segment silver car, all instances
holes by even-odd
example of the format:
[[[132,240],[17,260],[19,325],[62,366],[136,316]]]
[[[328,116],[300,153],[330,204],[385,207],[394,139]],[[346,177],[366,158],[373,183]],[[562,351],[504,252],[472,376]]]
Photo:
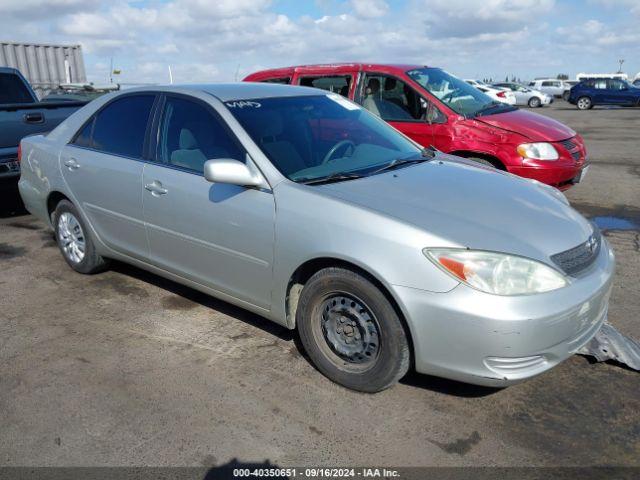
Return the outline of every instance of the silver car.
[[[595,227],[569,206],[563,194],[551,187],[418,146],[374,115],[338,95],[304,87],[247,83],[223,85],[150,87],[106,95],[90,103],[47,135],[23,139],[20,191],[28,210],[51,225],[65,260],[74,270],[88,275],[107,268],[110,258],[127,262],[252,311],[298,332],[310,359],[325,376],[352,389],[375,392],[395,384],[412,365],[419,372],[482,385],[505,386],[535,376],[560,363],[589,341],[605,320],[614,266],[613,252]]]
[[[506,89],[514,93],[516,101],[516,105],[525,105],[531,108],[536,108],[551,104],[553,101],[553,96],[524,86],[514,82],[501,82],[492,84],[494,87]]]

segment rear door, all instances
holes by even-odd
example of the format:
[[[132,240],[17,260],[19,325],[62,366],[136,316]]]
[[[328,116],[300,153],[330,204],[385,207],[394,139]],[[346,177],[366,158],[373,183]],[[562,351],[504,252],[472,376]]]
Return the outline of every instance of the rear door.
[[[271,192],[227,184],[208,182],[203,175],[203,165],[209,159],[226,158],[247,162],[247,153],[213,107],[195,98],[181,95],[167,94],[162,103],[156,134],[155,161],[146,165],[144,171],[143,207],[150,248],[150,261],[157,266],[200,284],[264,308],[270,308],[274,241],[275,203]]]
[[[61,150],[60,163],[63,176],[75,199],[104,243],[115,250],[134,257],[144,259],[148,252],[142,209],[142,174],[147,145],[147,133],[152,110],[156,99],[155,94],[134,94],[119,97],[98,111],[80,130],[72,141]]]

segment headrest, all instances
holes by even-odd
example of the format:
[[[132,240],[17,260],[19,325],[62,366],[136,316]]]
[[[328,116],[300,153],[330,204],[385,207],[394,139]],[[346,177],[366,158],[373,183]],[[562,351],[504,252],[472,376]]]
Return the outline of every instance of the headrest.
[[[186,128],[182,128],[180,132],[179,141],[179,148],[182,150],[193,150],[198,148],[198,144],[195,137],[191,131]]]
[[[384,86],[385,90],[391,90],[395,89],[396,85],[396,79],[394,78],[388,77],[385,79],[385,83]]]

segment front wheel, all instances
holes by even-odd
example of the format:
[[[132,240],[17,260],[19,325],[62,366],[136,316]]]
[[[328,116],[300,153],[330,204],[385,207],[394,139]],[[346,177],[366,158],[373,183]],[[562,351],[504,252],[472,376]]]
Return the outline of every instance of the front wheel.
[[[107,267],[107,260],[97,253],[88,229],[76,208],[72,203],[66,200],[61,200],[57,206],[54,213],[53,218],[56,240],[65,260],[75,271],[85,274],[89,274],[96,273],[103,270]]]
[[[409,343],[399,315],[385,295],[366,277],[352,270],[334,267],[321,270],[311,277],[303,289],[297,308],[296,319],[301,340],[311,360],[320,371],[331,380],[348,388],[364,392],[377,392],[390,387],[407,373],[410,361]]]
[[[562,96],[563,100],[568,101],[569,101],[570,96],[570,92],[569,91],[565,91]]]
[[[536,97],[531,97],[528,102],[528,106],[531,108],[537,108],[541,106],[541,102],[540,98]]]
[[[576,105],[579,110],[586,110],[591,109],[593,105],[591,99],[588,97],[580,97],[577,101]]]

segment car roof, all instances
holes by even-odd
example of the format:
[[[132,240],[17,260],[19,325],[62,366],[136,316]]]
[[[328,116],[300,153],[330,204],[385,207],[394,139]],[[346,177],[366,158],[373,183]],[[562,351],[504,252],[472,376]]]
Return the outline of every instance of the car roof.
[[[292,66],[274,68],[257,71],[250,74],[246,78],[260,77],[261,78],[273,78],[281,76],[288,76],[297,73],[318,73],[318,71],[341,71],[353,69],[368,71],[374,71],[379,70],[383,73],[392,71],[397,72],[399,71],[404,72],[418,68],[427,68],[427,65],[411,64],[375,63],[363,62],[344,62],[340,63],[316,64],[307,64]]]
[[[207,93],[215,97],[224,102],[228,101],[248,99],[303,96],[320,95],[326,95],[328,92],[313,88],[307,87],[278,84],[246,82],[238,82],[234,83],[198,84],[178,84],[140,87],[122,90],[117,93],[122,94],[137,92],[145,92],[154,91],[184,93],[194,91]]]
[[[14,68],[8,67],[4,67],[0,66],[0,73],[7,73],[14,74],[18,72],[18,70]]]

